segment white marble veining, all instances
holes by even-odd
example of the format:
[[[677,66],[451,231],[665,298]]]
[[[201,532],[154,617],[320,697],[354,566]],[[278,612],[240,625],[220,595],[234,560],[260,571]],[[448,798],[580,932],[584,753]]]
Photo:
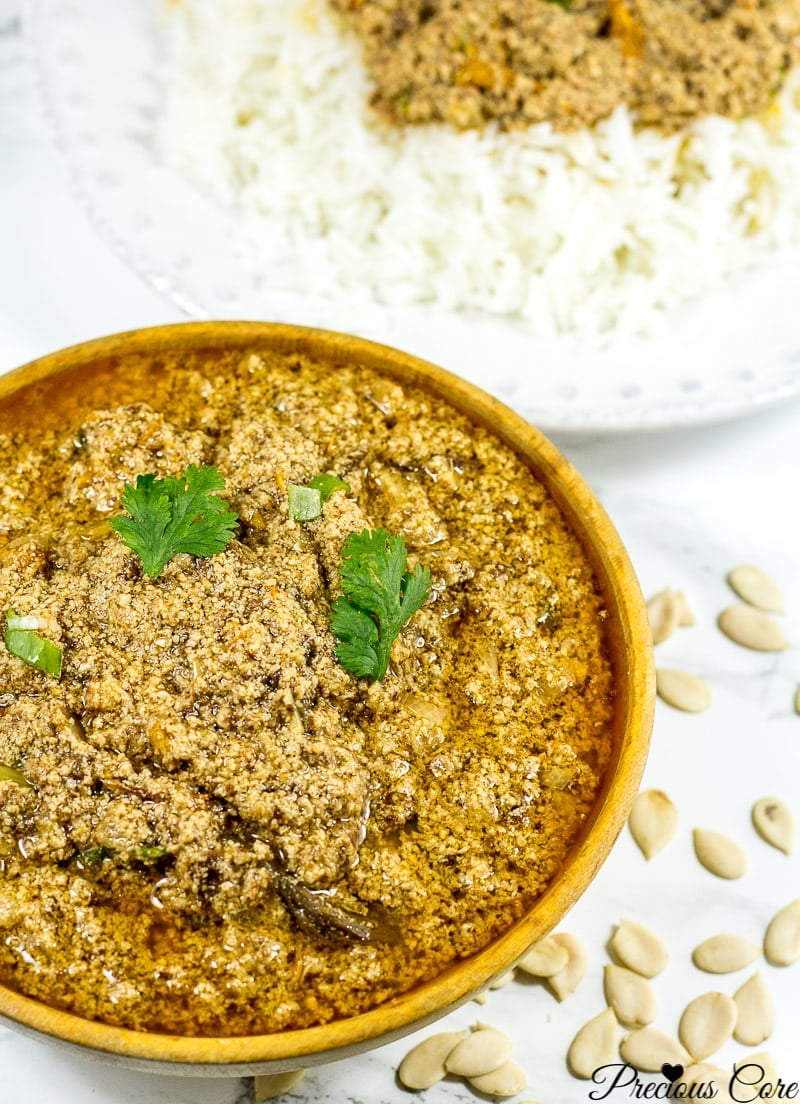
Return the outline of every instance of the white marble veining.
[[[530,1078],[523,1098],[551,1104],[584,1104],[591,1086],[571,1078],[563,1062],[568,1043],[580,1025],[603,1008],[601,977],[610,927],[623,916],[639,920],[662,934],[671,949],[671,966],[654,982],[660,1002],[659,1026],[674,1034],[683,1005],[705,989],[734,990],[752,971],[716,979],[695,971],[688,958],[694,945],[717,931],[731,930],[759,941],[766,922],[779,906],[800,894],[800,856],[787,857],[763,844],[749,823],[752,801],[766,793],[785,797],[800,817],[800,719],[792,710],[793,691],[800,681],[800,508],[800,406],[791,405],[746,421],[694,431],[557,441],[599,493],[629,549],[646,593],[668,585],[685,589],[698,616],[698,627],[681,631],[659,648],[659,663],[695,670],[709,681],[715,699],[705,716],[682,716],[659,703],[646,783],[670,792],[682,815],[678,837],[663,854],[646,864],[625,831],[593,885],[562,926],[580,935],[589,949],[590,971],[577,993],[561,1006],[537,983],[519,983],[492,994],[484,1008],[470,1003],[449,1017],[449,1024],[462,1027],[480,1019],[499,1025],[515,1038],[515,1056]],[[0,371],[60,346],[105,332],[177,319],[177,311],[132,276],[97,237],[68,194],[36,104],[21,47],[16,0],[0,0]],[[248,1081],[161,1078],[108,1067],[0,1029],[0,1104],[247,1104],[252,1090]],[[741,560],[760,563],[780,581],[787,594],[786,630],[795,647],[778,657],[744,651],[720,636],[714,617],[733,598],[724,582],[724,572]],[[368,1055],[313,1071],[286,1099],[317,1104],[398,1104],[411,1098],[394,1081],[394,1069],[409,1043],[402,1041]],[[800,965],[782,970],[760,965],[778,1007],[778,1026],[767,1044],[785,1081],[800,1081]],[[694,825],[721,829],[743,842],[752,870],[739,882],[720,882],[700,867],[692,853],[691,830]],[[480,1099],[454,1080],[425,1093],[426,1104]],[[717,1059],[727,1064],[745,1051],[730,1043]],[[610,1099],[631,1099],[625,1089]]]

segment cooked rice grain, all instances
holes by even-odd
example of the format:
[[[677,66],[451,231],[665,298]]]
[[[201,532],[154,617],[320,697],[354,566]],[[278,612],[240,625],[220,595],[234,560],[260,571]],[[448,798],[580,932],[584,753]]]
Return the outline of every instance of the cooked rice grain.
[[[800,74],[795,72],[764,116],[738,122],[711,116],[672,137],[633,128],[630,113],[621,108],[593,130],[558,135],[545,123],[522,133],[458,132],[442,127],[395,129],[377,119],[367,105],[368,87],[356,40],[346,34],[321,0],[187,0],[170,4],[167,22],[171,61],[165,107],[157,139],[164,161],[220,203],[236,207],[261,255],[270,288],[308,292],[355,305],[360,301],[397,305],[426,302],[444,310],[469,309],[522,317],[532,335],[544,337],[560,332],[650,331],[661,312],[723,284],[732,274],[757,265],[764,252],[800,239]]]

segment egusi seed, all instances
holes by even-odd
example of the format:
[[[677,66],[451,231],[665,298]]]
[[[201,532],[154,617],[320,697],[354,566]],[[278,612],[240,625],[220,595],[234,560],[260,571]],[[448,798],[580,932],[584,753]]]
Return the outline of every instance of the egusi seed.
[[[487,1027],[474,1031],[455,1046],[445,1059],[444,1065],[447,1072],[470,1079],[490,1073],[506,1063],[510,1059],[513,1047],[512,1041],[508,1036],[494,1028]]]
[[[653,644],[658,645],[668,639],[679,625],[680,621],[680,609],[676,594],[671,588],[667,588],[651,598],[647,604],[647,610]]]
[[[696,623],[696,617],[692,609],[684,592],[678,590],[675,595],[679,613],[679,619],[678,621],[679,627],[693,627]]]
[[[746,873],[748,864],[746,854],[738,843],[719,832],[696,828],[693,833],[694,848],[698,859],[709,872],[726,879],[738,879]]]
[[[674,1086],[675,1098],[688,1101],[713,1100],[714,1104],[734,1104],[729,1092],[731,1076],[725,1069],[703,1062],[699,1062],[689,1065]]]
[[[751,565],[740,565],[729,572],[727,580],[734,592],[745,602],[763,612],[781,614],[786,612],[782,592],[772,578],[759,568]]]
[[[701,995],[689,1003],[682,1015],[679,1026],[679,1036],[682,1044],[696,1061],[714,1055],[730,1039],[737,1021],[737,1007],[731,997],[721,992],[710,992]]]
[[[262,1104],[266,1101],[276,1099],[296,1086],[305,1076],[306,1070],[296,1070],[277,1074],[256,1076],[254,1080],[254,1104]]]
[[[619,1022],[631,1027],[642,1027],[654,1022],[658,1012],[658,1004],[654,990],[647,981],[636,973],[626,968],[607,964],[604,969],[604,991],[607,1002]]]
[[[612,1008],[607,1009],[586,1023],[577,1033],[569,1049],[567,1059],[569,1068],[575,1076],[590,1080],[596,1070],[615,1061],[617,1054],[618,1024]]]
[[[435,1034],[425,1039],[406,1054],[398,1069],[398,1078],[405,1087],[415,1091],[430,1088],[446,1076],[445,1060],[458,1044],[467,1037],[468,1032],[463,1030]]]
[[[514,979],[514,971],[511,970],[500,976],[488,986],[488,990],[495,991],[501,989],[512,983]]]
[[[776,1017],[774,1001],[760,974],[756,973],[738,989],[733,998],[737,1008],[737,1019],[733,1034],[736,1041],[747,1046],[757,1046],[770,1036],[774,1030]]]
[[[678,824],[678,810],[671,800],[662,790],[648,789],[640,792],[634,801],[628,820],[628,826],[635,841],[647,860],[662,850],[674,837]]]
[[[500,1098],[515,1096],[526,1088],[527,1080],[523,1071],[513,1060],[509,1060],[500,1067],[486,1074],[468,1079],[470,1085],[479,1092],[493,1097]]]
[[[785,650],[789,646],[780,624],[767,614],[750,606],[740,605],[727,608],[719,615],[718,624],[723,633],[735,643],[752,650],[767,652],[777,652]]]
[[[656,687],[659,697],[674,708],[691,713],[705,712],[711,705],[711,692],[706,682],[699,677],[681,670],[671,669],[657,669],[656,674]]]
[[[772,846],[788,855],[793,849],[795,838],[795,822],[792,812],[786,803],[777,798],[771,797],[766,797],[758,800],[754,805],[752,811],[752,818],[754,826],[761,837]]]
[[[620,1045],[620,1056],[630,1065],[643,1072],[660,1072],[664,1063],[687,1066],[691,1063],[691,1057],[682,1045],[672,1037],[653,1027],[649,1026],[632,1032],[624,1037]]]
[[[532,976],[543,978],[549,978],[563,970],[567,965],[569,958],[569,951],[553,937],[547,937],[532,945],[517,965],[518,969]]]
[[[653,644],[658,645],[668,639],[678,627],[691,627],[697,622],[684,593],[666,587],[647,602],[647,610]]]
[[[753,1089],[751,1100],[765,1099],[757,1094],[767,1082],[773,1088],[777,1085],[778,1073],[773,1056],[768,1052],[761,1052],[749,1054],[734,1063],[738,1084]],[[769,1100],[769,1094],[765,1097]]]
[[[666,967],[668,960],[667,949],[660,938],[644,926],[629,920],[622,920],[610,940],[610,947],[622,965],[646,978],[651,978],[663,971]]]
[[[558,972],[545,980],[547,984],[559,1001],[565,1000],[577,987],[586,973],[587,963],[586,953],[582,944],[577,937],[569,933],[556,932],[551,938],[567,951],[568,957],[567,965]]]
[[[709,938],[695,948],[692,955],[692,960],[699,969],[711,974],[724,974],[740,970],[750,965],[757,959],[761,952],[759,947],[745,938],[735,934],[723,933]]]
[[[791,965],[800,959],[800,898],[781,909],[772,919],[766,931],[764,948],[767,961],[774,966],[784,967]]]

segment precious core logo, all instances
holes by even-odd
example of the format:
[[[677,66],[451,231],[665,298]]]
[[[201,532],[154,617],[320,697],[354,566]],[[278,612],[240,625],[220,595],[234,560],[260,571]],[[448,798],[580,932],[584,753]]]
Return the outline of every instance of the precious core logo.
[[[625,1063],[614,1063],[602,1066],[594,1071],[591,1081],[598,1087],[588,1092],[591,1101],[620,1100],[625,1096],[638,1100],[671,1100],[692,1102],[713,1101],[726,1093],[735,1104],[757,1104],[761,1101],[786,1101],[800,1098],[800,1082],[787,1082],[778,1076],[774,1081],[767,1078],[767,1071],[757,1062],[743,1063],[722,1082],[711,1079],[684,1080],[685,1068],[679,1064],[664,1063],[660,1069],[665,1081],[642,1081],[634,1068]]]

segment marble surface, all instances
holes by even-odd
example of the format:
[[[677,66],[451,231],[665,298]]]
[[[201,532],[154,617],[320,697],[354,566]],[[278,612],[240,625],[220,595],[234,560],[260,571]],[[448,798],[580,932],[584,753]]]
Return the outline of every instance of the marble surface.
[[[800,406],[794,404],[738,422],[693,431],[575,439],[557,435],[557,441],[596,489],[626,541],[646,594],[668,585],[685,589],[698,617],[697,628],[681,631],[657,651],[659,664],[686,668],[704,676],[713,688],[713,708],[702,716],[681,715],[658,703],[654,740],[644,782],[669,792],[681,810],[680,830],[668,850],[646,864],[626,830],[594,883],[561,926],[585,940],[590,968],[581,988],[561,1006],[540,985],[518,983],[491,994],[485,1007],[469,1004],[450,1016],[446,1026],[466,1026],[480,1019],[505,1028],[515,1040],[515,1056],[529,1078],[521,1099],[563,1104],[587,1102],[591,1085],[571,1078],[563,1060],[570,1040],[581,1024],[601,1010],[604,945],[620,917],[633,917],[662,934],[671,949],[670,966],[654,983],[661,1004],[657,1025],[674,1035],[680,1013],[689,999],[712,988],[732,993],[753,971],[715,978],[696,971],[688,958],[695,943],[719,931],[736,931],[759,942],[766,923],[779,906],[800,895],[800,855],[784,856],[760,841],[749,823],[752,801],[768,793],[783,796],[800,816],[800,720],[791,705],[800,678],[800,516],[798,512]],[[178,311],[127,271],[102,242],[69,195],[56,155],[52,152],[23,51],[17,0],[0,0],[0,371],[72,342],[139,325],[177,320]],[[253,1098],[250,1081],[162,1078],[104,1066],[0,1028],[0,1102],[34,1100],[42,1104],[244,1104]],[[782,583],[787,595],[786,631],[795,646],[777,657],[744,651],[720,636],[714,618],[731,599],[724,572],[742,560],[760,563]],[[409,1044],[404,1042],[312,1072],[286,1099],[323,1104],[400,1104],[411,1097],[396,1084],[393,1071]],[[767,1044],[785,1081],[800,1081],[800,965],[781,970],[760,964],[778,1009],[776,1032]],[[749,853],[751,869],[739,882],[722,882],[701,868],[692,854],[691,828],[713,827],[736,837]],[[480,1099],[461,1083],[448,1080],[424,1095],[429,1104]],[[745,1049],[731,1042],[716,1059],[725,1065],[744,1055]],[[609,1099],[626,1099],[632,1090],[619,1088]]]

